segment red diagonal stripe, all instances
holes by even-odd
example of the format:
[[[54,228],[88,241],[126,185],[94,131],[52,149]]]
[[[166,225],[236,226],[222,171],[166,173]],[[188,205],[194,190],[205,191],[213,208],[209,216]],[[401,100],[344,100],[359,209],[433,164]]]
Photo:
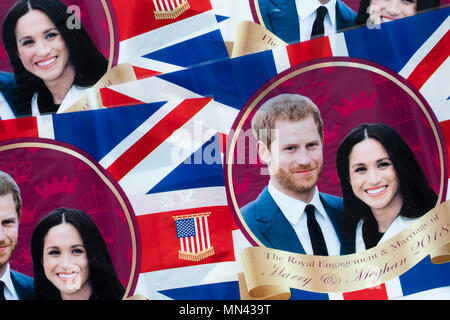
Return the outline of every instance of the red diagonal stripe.
[[[143,104],[144,102],[138,100],[108,88],[102,88],[99,90],[102,101],[102,105],[106,107],[110,107],[127,106],[132,105]]]
[[[290,45],[286,47],[291,67],[292,66],[314,59],[325,57],[329,57],[333,56],[328,36],[318,38],[303,42]]]
[[[419,90],[424,84],[432,75],[444,62],[449,56],[448,50],[450,47],[450,31],[448,31],[442,38],[431,50],[425,57],[418,65],[407,79],[412,84]]]
[[[151,77],[156,76],[161,74],[161,72],[143,68],[142,68],[134,66],[133,67],[136,77],[138,80]]]
[[[115,16],[117,20],[120,41],[123,41],[149,31],[157,29],[162,27],[199,14],[211,10],[212,6],[209,0],[199,0],[189,1],[190,8],[178,17],[173,19],[156,19],[154,12],[155,8],[152,0],[135,0],[131,1],[117,0],[111,0],[113,7]]]
[[[107,168],[108,172],[118,181],[124,177],[129,172],[162,143],[175,131],[182,126],[212,100],[212,98],[198,98],[194,99],[186,99],[159,122],[132,146],[127,150],[113,163]]]

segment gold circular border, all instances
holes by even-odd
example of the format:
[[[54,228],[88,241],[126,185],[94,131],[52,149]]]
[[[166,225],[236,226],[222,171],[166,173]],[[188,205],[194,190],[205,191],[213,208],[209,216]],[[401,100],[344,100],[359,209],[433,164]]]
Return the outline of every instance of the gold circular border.
[[[107,18],[110,40],[110,48],[109,53],[108,66],[107,70],[109,71],[111,69],[115,54],[115,48],[114,35],[115,37],[114,31],[114,27],[112,18],[110,10],[110,8],[106,2],[106,0],[100,0]],[[112,6],[112,2],[110,2],[111,4]]]
[[[108,187],[119,202],[127,218],[127,220],[132,239],[132,249],[133,253],[132,266],[128,283],[124,297],[125,298],[129,295],[133,282],[136,269],[137,255],[137,250],[136,235],[133,228],[133,222],[129,211],[124,200],[117,189],[112,183],[100,170],[93,162],[77,152],[64,146],[49,144],[42,142],[19,142],[6,145],[0,147],[0,152],[20,148],[39,148],[57,151],[70,155],[82,161],[95,171],[95,172]]]
[[[259,0],[253,0],[254,7],[259,21],[259,24],[263,26],[267,29],[267,28],[264,23],[264,21],[262,17],[259,5]]]
[[[260,101],[269,93],[281,84],[290,79],[303,73],[321,68],[330,67],[349,67],[361,69],[372,72],[385,77],[393,82],[410,95],[413,99],[421,108],[430,124],[438,146],[441,170],[441,175],[440,190],[437,202],[438,205],[442,200],[443,194],[443,188],[445,180],[444,171],[444,155],[439,135],[434,122],[425,106],[416,94],[407,86],[391,74],[376,67],[357,62],[341,61],[332,61],[313,64],[289,73],[277,80],[259,94],[252,102],[245,111],[234,132],[230,146],[230,152],[227,161],[227,168],[228,186],[231,200],[241,223],[252,238],[260,247],[265,247],[249,228],[243,218],[235,196],[234,189],[232,182],[232,170],[235,148],[237,139],[242,128],[249,115]]]

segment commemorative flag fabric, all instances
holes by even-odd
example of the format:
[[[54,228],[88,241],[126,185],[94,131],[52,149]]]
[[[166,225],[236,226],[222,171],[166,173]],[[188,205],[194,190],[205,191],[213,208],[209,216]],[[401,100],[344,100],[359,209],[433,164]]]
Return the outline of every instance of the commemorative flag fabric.
[[[276,75],[298,64],[317,58],[337,56],[360,58],[381,64],[398,73],[410,81],[424,96],[430,104],[438,120],[447,142],[449,117],[448,108],[448,91],[445,87],[448,72],[448,44],[447,40],[449,27],[448,8],[438,10],[382,25],[381,29],[362,28],[285,47],[224,61],[216,62],[176,72],[164,74],[133,83],[107,88],[110,90],[148,103],[153,100],[168,100],[176,98],[186,98],[213,97],[213,103],[225,111],[230,120],[237,114],[234,110],[240,110],[255,91]],[[370,297],[383,299],[394,298],[448,285],[445,281],[439,282],[441,278],[445,279],[446,266],[433,266],[436,270],[436,281],[430,281],[428,286],[415,286],[413,277],[405,275],[387,284],[362,292],[343,294],[323,294],[301,291],[293,293],[293,298],[334,299],[348,299]],[[234,235],[236,244],[243,238],[236,229]],[[227,127],[220,131],[226,135]],[[143,89],[154,88],[152,92]],[[419,269],[425,262],[415,267]]]
[[[111,0],[119,27],[120,49],[119,62],[130,62],[141,74],[136,81],[103,88],[100,92],[105,109],[0,121],[0,142],[24,138],[41,138],[72,146],[86,153],[117,182],[129,201],[135,215],[139,239],[138,274],[132,294],[141,294],[150,299],[240,299],[238,275],[241,269],[239,257],[241,251],[251,245],[238,227],[227,199],[224,174],[224,158],[227,143],[233,123],[250,98],[275,77],[295,67],[311,61],[335,57],[354,58],[378,64],[396,73],[411,83],[423,96],[432,109],[450,153],[450,93],[448,89],[450,69],[449,51],[450,7],[444,8],[397,21],[382,24],[380,29],[357,28],[346,32],[236,58],[229,60],[224,42],[230,37],[217,29],[218,14],[231,15],[223,0],[141,0],[131,1]],[[354,292],[326,294],[293,289],[291,299],[372,299],[435,298],[450,293],[450,264],[434,265],[426,258],[406,273],[379,286]],[[333,115],[345,122],[348,110],[369,113],[374,109],[360,107],[374,102],[374,95],[355,94],[333,105]],[[300,92],[319,101],[328,98],[331,90],[327,83],[310,78]],[[325,143],[338,144],[337,128],[326,128]],[[244,193],[252,187],[252,182],[243,175],[237,182],[238,192]],[[14,174],[16,159],[1,159],[2,169]],[[392,112],[404,111],[402,101],[391,101]],[[338,185],[337,176],[329,173],[326,183]],[[30,261],[23,255],[17,257],[17,264]],[[431,167],[436,159],[424,159]],[[45,172],[51,171],[53,165],[50,161]],[[241,16],[249,16],[249,11],[242,11]],[[227,23],[234,24],[236,20],[229,19]],[[450,199],[450,191],[443,198]]]

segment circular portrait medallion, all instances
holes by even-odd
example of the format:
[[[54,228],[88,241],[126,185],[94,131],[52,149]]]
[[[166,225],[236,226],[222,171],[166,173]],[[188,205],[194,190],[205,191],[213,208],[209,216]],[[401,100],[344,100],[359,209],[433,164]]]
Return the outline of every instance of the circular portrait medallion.
[[[69,17],[66,22],[69,29],[74,28],[80,28],[79,22],[83,26],[99,51],[108,59],[108,70],[117,64],[119,51],[119,38],[114,10],[110,0],[61,0],[67,7],[67,13]],[[0,71],[9,72],[13,72],[12,67],[9,59],[2,39],[0,39],[1,44],[0,49]],[[3,23],[8,12],[16,0],[5,0],[0,2],[0,31],[2,28]],[[72,17],[77,17],[78,20],[72,19]]]
[[[383,123],[397,131],[413,152],[429,183],[438,196],[439,204],[447,193],[448,171],[447,152],[439,124],[431,108],[417,90],[405,80],[385,67],[365,60],[349,58],[320,58],[291,68],[278,75],[263,86],[251,97],[242,109],[234,123],[227,142],[224,170],[228,200],[236,221],[244,234],[253,245],[263,246],[262,241],[256,237],[244,219],[242,213],[242,208],[257,199],[269,183],[271,176],[267,165],[260,157],[257,150],[257,141],[252,131],[251,124],[252,118],[264,102],[280,94],[299,94],[310,98],[319,108],[323,121],[323,167],[316,184],[320,192],[342,197],[342,193],[336,167],[336,152],[343,138],[354,128],[363,123]]]
[[[9,174],[19,186],[23,204],[22,206],[17,247],[10,260],[10,268],[33,277],[33,268],[30,249],[31,236],[36,225],[49,213],[59,207],[81,210],[91,217],[99,230],[106,244],[117,274],[126,290],[126,296],[133,294],[138,279],[140,262],[140,239],[136,219],[131,205],[125,194],[115,180],[92,158],[83,151],[68,144],[47,139],[37,138],[22,138],[0,142],[0,170]]]

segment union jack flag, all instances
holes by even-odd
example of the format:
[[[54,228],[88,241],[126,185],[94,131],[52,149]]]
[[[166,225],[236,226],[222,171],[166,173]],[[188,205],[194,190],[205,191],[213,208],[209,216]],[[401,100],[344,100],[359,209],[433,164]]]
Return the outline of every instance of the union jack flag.
[[[383,65],[411,81],[430,104],[440,124],[448,148],[450,139],[450,124],[448,80],[450,62],[448,58],[449,18],[450,7],[385,24],[378,30],[358,29],[281,48],[232,59],[217,61],[116,86],[105,88],[102,95],[122,100],[114,105],[130,105],[124,107],[74,113],[0,121],[0,140],[27,137],[48,138],[70,144],[85,151],[113,176],[129,199],[135,213],[140,235],[142,257],[135,291],[151,299],[240,299],[237,275],[240,267],[239,254],[249,243],[237,226],[229,207],[225,190],[222,162],[226,138],[239,112],[254,93],[277,75],[292,67],[313,59],[337,56],[363,59]],[[436,293],[450,285],[448,265],[430,265],[430,261],[424,260],[402,276],[378,287],[357,293],[327,294],[293,290],[292,299],[343,299],[371,297],[390,299],[423,292]],[[154,30],[146,27],[141,29],[130,26],[121,29],[121,50],[130,43],[130,48],[140,43],[144,38],[137,39],[141,33]],[[113,1],[118,12],[128,12],[135,2]],[[193,255],[209,249],[213,248],[206,257],[187,259],[182,254]],[[195,159],[204,159],[205,153],[217,160],[210,164]],[[239,187],[246,191],[251,185],[243,178]],[[202,213],[211,213],[201,222],[195,220]],[[136,18],[141,22],[150,17],[146,13]],[[210,11],[209,1],[204,1],[205,6],[203,12]],[[126,24],[125,17],[118,17],[120,21]],[[148,48],[139,54],[149,54]]]
[[[397,21],[382,24],[380,29],[361,28],[268,51],[161,75],[133,83],[107,88],[112,92],[119,93],[138,100],[148,102],[159,100],[178,98],[196,98],[210,96],[215,97],[212,101],[218,108],[226,112],[228,120],[237,114],[232,110],[240,110],[251,96],[262,86],[278,74],[292,67],[317,58],[330,57],[345,57],[358,58],[374,62],[387,67],[412,83],[429,103],[441,127],[448,149],[450,138],[450,124],[448,78],[450,62],[448,58],[450,20],[449,15],[450,7],[437,10]],[[300,291],[294,291],[293,298],[308,299],[359,299],[368,298],[393,299],[425,291],[430,295],[443,289],[445,293],[449,284],[448,266],[430,265],[429,261],[423,261],[404,275],[378,287],[355,293],[341,294],[323,294]],[[426,284],[421,284],[413,275],[426,270],[431,266],[435,277]],[[238,229],[233,231],[234,246],[241,248],[249,245]],[[181,297],[175,293],[187,292],[186,287],[167,291],[174,297]],[[226,135],[229,131],[225,128],[221,132]],[[240,250],[236,249],[236,260]],[[243,189],[249,186],[244,182]]]

